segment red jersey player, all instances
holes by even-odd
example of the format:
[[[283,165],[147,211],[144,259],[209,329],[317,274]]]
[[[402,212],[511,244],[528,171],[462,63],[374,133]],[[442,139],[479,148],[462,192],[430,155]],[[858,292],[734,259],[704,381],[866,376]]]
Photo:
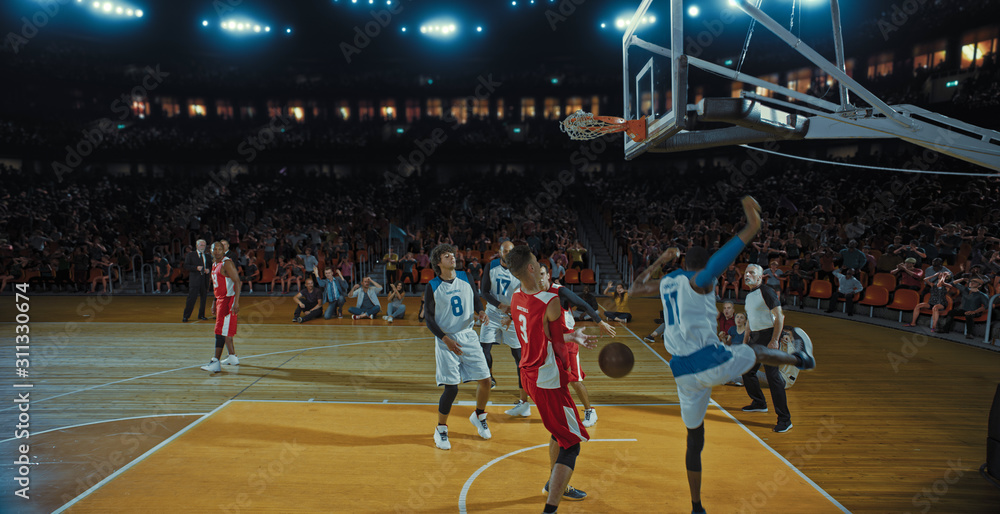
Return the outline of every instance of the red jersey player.
[[[592,349],[595,336],[583,335],[583,329],[568,334],[558,294],[542,288],[539,263],[528,246],[521,245],[508,252],[507,260],[511,271],[521,282],[521,289],[512,296],[511,315],[522,350],[522,357],[519,364],[522,382],[535,401],[544,425],[552,435],[549,447],[550,461],[552,465],[550,477],[543,490],[548,495],[544,512],[554,512],[561,499],[582,500],[587,494],[568,485],[578,456],[581,442],[590,439],[580,420],[576,406],[569,393],[568,386],[570,365],[567,342],[576,343]]]
[[[237,330],[237,317],[239,309],[239,300],[241,285],[238,273],[234,264],[225,254],[228,244],[224,241],[218,241],[212,244],[213,265],[211,275],[215,297],[215,303],[216,325],[215,329],[216,339],[215,355],[209,363],[201,368],[212,373],[216,373],[221,371],[220,359],[223,346],[227,347],[229,355],[225,361],[226,364],[235,365],[240,364],[234,348],[233,337]]]

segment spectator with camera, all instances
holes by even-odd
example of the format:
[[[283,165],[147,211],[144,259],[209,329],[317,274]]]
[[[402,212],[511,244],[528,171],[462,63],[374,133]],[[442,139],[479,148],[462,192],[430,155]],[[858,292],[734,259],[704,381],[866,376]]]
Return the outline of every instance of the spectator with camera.
[[[966,331],[965,339],[972,339],[975,325],[975,319],[986,312],[988,305],[988,297],[980,289],[983,285],[983,280],[979,278],[962,278],[946,284],[950,289],[956,290],[961,294],[959,306],[948,312],[941,332],[950,333],[956,317],[960,315],[965,317]]]
[[[908,257],[890,273],[897,277],[898,284],[897,289],[908,289],[920,292],[923,287],[923,283],[924,273],[922,269],[916,267],[917,259],[913,257]]]
[[[861,292],[864,288],[860,281],[855,276],[855,269],[846,267],[841,270],[834,270],[833,275],[838,279],[838,286],[830,300],[830,304],[825,312],[829,314],[833,312],[840,298],[844,298],[846,303],[846,311],[848,316],[853,316],[854,299],[855,295]]]

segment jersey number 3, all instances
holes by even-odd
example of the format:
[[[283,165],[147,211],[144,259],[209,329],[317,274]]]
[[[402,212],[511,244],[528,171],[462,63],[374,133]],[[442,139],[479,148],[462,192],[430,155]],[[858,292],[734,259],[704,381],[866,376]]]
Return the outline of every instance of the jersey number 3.
[[[679,323],[679,308],[677,298],[677,290],[663,295],[664,305],[664,314],[667,318],[666,323],[669,327]]]

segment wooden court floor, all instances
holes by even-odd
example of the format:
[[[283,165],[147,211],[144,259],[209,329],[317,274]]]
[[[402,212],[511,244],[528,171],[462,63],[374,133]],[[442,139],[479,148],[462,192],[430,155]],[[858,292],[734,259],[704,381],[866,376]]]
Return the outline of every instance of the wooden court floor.
[[[31,299],[30,439],[14,439],[17,406],[0,408],[3,512],[52,512],[69,504],[68,512],[290,512],[425,512],[531,512],[540,506],[546,463],[544,430],[537,418],[512,419],[502,413],[517,395],[513,361],[500,347],[493,351],[497,383],[489,408],[493,440],[479,440],[468,421],[474,387],[462,387],[450,421],[455,447],[449,453],[434,449],[431,437],[440,389],[434,385],[432,337],[415,319],[416,299],[409,299],[407,317],[389,326],[383,321],[319,320],[301,325],[290,322],[293,305],[289,297],[245,297],[236,342],[242,365],[214,375],[199,370],[213,352],[212,322],[180,323],[183,297],[40,297]],[[716,387],[706,424],[704,504],[713,512],[999,512],[1000,494],[977,473],[985,459],[986,419],[1000,375],[1000,354],[907,332],[794,311],[787,312],[786,324],[803,327],[813,338],[819,369],[803,375],[787,394],[795,428],[784,434],[773,433],[774,413],[741,413],[748,400],[742,388]],[[618,341],[628,344],[636,354],[637,366],[627,378],[612,380],[599,373],[595,351],[581,351],[590,397],[601,417],[582,453],[573,483],[591,493],[589,500],[560,507],[567,512],[687,512],[690,507],[683,471],[684,434],[662,343],[646,344],[639,339],[654,327],[650,320],[619,327]],[[18,445],[30,444],[30,500],[14,496]],[[13,297],[0,298],[0,325],[13,335]],[[656,302],[635,300],[632,307],[637,321],[655,318]],[[10,359],[7,383],[16,383]]]

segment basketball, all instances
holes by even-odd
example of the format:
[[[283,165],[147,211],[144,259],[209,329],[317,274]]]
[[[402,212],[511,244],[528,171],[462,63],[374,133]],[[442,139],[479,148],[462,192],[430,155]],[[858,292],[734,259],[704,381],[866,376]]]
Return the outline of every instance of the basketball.
[[[627,345],[617,342],[612,342],[603,347],[600,352],[598,359],[600,369],[608,376],[612,378],[621,378],[630,373],[634,365],[634,356],[632,351]]]

